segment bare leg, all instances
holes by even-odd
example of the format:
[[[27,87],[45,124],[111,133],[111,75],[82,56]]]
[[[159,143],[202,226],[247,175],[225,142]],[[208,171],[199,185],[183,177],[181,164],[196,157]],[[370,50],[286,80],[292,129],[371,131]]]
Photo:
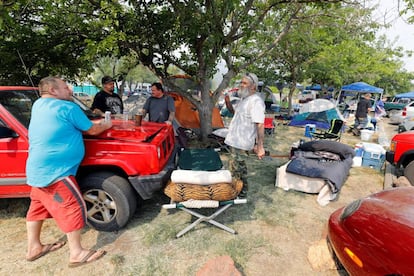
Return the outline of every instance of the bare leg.
[[[39,220],[41,221],[27,221],[26,223],[28,239],[28,243],[27,256],[25,257],[29,258],[38,254],[39,253],[43,250],[43,245],[40,240],[41,229],[43,224],[43,220]]]
[[[81,262],[90,252],[90,250],[83,248],[81,244],[81,229],[66,233],[70,252],[70,256],[69,261],[71,263]],[[99,258],[103,255],[102,250],[96,252],[96,253],[87,258],[87,261],[92,260]]]

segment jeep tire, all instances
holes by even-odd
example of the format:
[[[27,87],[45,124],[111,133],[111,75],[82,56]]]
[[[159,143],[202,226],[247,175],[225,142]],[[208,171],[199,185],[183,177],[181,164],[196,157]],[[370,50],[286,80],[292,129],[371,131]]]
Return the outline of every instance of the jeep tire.
[[[411,161],[404,169],[404,175],[408,180],[413,187],[414,185],[414,161]]]
[[[99,231],[116,231],[124,227],[134,214],[137,206],[137,195],[127,180],[115,174],[108,172],[97,172],[84,176],[79,182],[80,187],[87,207],[87,216],[88,224]]]

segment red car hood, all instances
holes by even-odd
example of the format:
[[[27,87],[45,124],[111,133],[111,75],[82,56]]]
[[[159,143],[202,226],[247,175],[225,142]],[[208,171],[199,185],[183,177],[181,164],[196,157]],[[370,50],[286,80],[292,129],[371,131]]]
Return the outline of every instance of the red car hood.
[[[165,124],[155,123],[143,121],[141,126],[135,126],[135,122],[131,120],[127,121],[117,120],[112,120],[112,127],[98,136],[91,137],[94,139],[98,138],[99,139],[118,140],[130,142],[150,142],[152,138],[158,134],[162,130],[167,126]]]
[[[355,246],[361,249],[364,253],[357,254],[364,258],[366,263],[371,263],[375,267],[381,267],[387,271],[396,272],[400,269],[405,272],[414,273],[414,266],[411,264],[414,257],[414,187],[401,187],[380,192],[363,199],[359,207],[355,212],[344,219],[339,219],[339,225],[343,230],[351,239],[347,246],[351,248]]]

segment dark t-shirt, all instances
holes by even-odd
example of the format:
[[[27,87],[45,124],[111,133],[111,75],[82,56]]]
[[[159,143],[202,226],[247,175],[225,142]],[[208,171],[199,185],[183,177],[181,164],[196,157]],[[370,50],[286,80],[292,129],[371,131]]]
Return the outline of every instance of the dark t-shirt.
[[[170,113],[171,112],[175,112],[174,99],[171,97],[167,95],[163,95],[161,98],[151,97],[147,99],[143,107],[143,109],[145,109],[149,115],[149,121],[162,123],[168,120]]]
[[[100,109],[102,112],[109,111],[113,114],[122,114],[123,112],[123,104],[122,100],[119,95],[114,93],[110,94],[105,92],[102,90],[96,94],[93,102],[91,108],[93,110],[96,108]]]
[[[357,105],[357,107],[355,115],[358,118],[366,118],[368,113],[368,108],[371,108],[371,101],[364,98],[361,98]]]

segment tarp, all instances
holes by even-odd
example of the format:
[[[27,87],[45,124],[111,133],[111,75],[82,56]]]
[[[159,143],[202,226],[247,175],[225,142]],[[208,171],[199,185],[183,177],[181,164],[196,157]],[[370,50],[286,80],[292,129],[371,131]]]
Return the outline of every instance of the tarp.
[[[354,92],[365,93],[383,93],[383,89],[368,84],[364,82],[357,82],[355,83],[354,83],[342,86],[341,90],[344,91]]]
[[[330,121],[333,119],[339,119],[344,120],[343,116],[337,108],[329,100],[323,99],[317,99],[303,105],[300,110],[300,113],[294,116],[289,124],[291,126],[305,126],[308,124],[315,124],[316,128],[325,129],[329,129],[330,125]]]
[[[312,112],[318,112],[335,108],[335,104],[330,101],[326,99],[316,99],[302,105],[299,110],[299,113]]]
[[[393,97],[397,98],[414,98],[414,90],[413,92],[409,92],[398,94]]]
[[[176,110],[175,117],[181,127],[191,129],[195,129],[200,128],[200,120],[198,112],[194,105],[187,99],[175,92],[168,92],[169,96],[173,97]],[[212,128],[223,128],[224,125],[219,109],[214,107],[212,113]]]

